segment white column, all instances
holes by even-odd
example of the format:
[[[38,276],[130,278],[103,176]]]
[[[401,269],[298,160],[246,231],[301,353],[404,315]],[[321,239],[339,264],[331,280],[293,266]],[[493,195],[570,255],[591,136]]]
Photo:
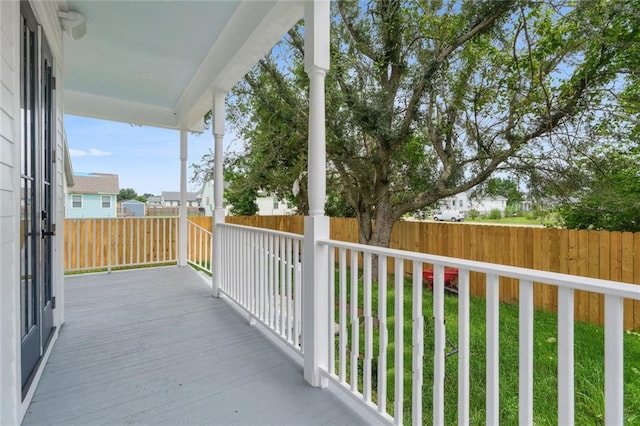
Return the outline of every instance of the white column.
[[[225,99],[226,93],[222,91],[216,91],[213,96],[212,109],[213,130],[214,142],[214,196],[212,262],[212,280],[213,296],[218,298],[221,279],[222,255],[220,233],[215,231],[217,226],[225,222],[225,214],[223,204],[223,192],[224,188],[223,167],[223,145],[225,117]]]
[[[187,172],[188,134],[186,129],[180,129],[180,162],[181,166],[180,175],[180,196],[179,219],[179,234],[178,266],[187,266],[187,246],[188,242],[186,194],[187,190]]]
[[[324,214],[324,208],[326,192],[326,159],[324,82],[326,73],[329,68],[329,47],[330,5],[328,0],[317,0],[305,3],[305,70],[310,78],[309,101],[308,179],[308,188],[310,216],[305,218],[305,232],[303,250],[303,333],[304,359],[304,377],[312,386],[325,387],[328,381],[320,372],[327,369],[329,349],[329,311],[331,302],[328,297],[328,247],[319,245],[317,241],[329,238],[329,220]]]

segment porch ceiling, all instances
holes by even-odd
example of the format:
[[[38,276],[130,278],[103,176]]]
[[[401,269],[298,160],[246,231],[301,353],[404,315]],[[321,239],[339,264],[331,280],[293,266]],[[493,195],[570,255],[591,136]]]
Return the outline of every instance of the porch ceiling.
[[[82,14],[86,20],[87,34],[76,41],[65,35],[64,89],[66,113],[103,119],[170,128],[185,128],[198,131],[204,115],[210,109],[213,90],[229,90],[281,37],[303,14],[303,2],[289,0],[181,1],[97,1],[67,0],[68,9]]]

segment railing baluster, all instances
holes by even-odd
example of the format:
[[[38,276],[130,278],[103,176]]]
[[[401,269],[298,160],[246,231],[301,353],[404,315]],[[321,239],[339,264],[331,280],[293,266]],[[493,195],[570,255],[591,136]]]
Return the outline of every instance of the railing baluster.
[[[534,326],[534,317],[533,282],[520,279],[519,286],[519,424],[524,426],[533,424],[533,374]]]
[[[386,413],[387,386],[387,359],[388,339],[387,316],[387,256],[383,255],[378,255],[378,309],[379,331],[379,344],[378,367],[378,412],[382,413]]]
[[[575,403],[574,392],[574,290],[570,288],[560,287],[558,289],[558,391],[558,421],[560,425],[570,424],[574,424],[574,409]]]
[[[294,295],[292,291],[292,282],[293,274],[295,274],[295,266],[293,263],[293,257],[292,252],[293,242],[289,237],[286,242],[286,257],[287,269],[286,278],[287,314],[287,324],[286,328],[287,336],[287,341],[293,343],[293,316],[292,303]]]
[[[444,386],[445,366],[446,336],[444,312],[444,265],[435,264],[433,270],[433,289],[434,335],[434,354],[433,397],[433,425],[444,425]],[[420,277],[423,271],[419,271]]]
[[[412,304],[413,328],[412,375],[413,382],[412,397],[412,424],[419,425],[423,424],[422,417],[423,376],[424,342],[424,324],[422,300],[422,290],[423,286],[422,273],[422,263],[414,260],[413,265],[413,285]]]
[[[607,294],[605,298],[604,326],[605,330],[604,344],[605,360],[605,383],[604,387],[605,393],[605,424],[610,425],[620,425],[624,424],[624,351],[623,353],[624,307],[623,298]]]
[[[297,240],[294,245],[295,249],[294,253],[295,274],[294,279],[294,293],[295,297],[294,302],[295,317],[294,326],[294,343],[296,348],[300,348],[300,333],[303,324],[301,323],[302,317],[301,309],[302,311],[301,276],[301,244],[301,240]]]
[[[259,310],[259,300],[258,273],[259,263],[257,243],[258,234],[253,233],[250,237],[252,246],[251,249],[252,254],[251,257],[251,269],[252,273],[250,278],[251,282],[253,298],[252,305],[252,311],[255,317],[259,318],[258,312]]]
[[[243,300],[244,306],[249,307],[251,302],[250,290],[247,277],[247,268],[244,264],[248,258],[247,240],[246,236],[248,232],[244,230],[237,231],[229,232],[229,238],[234,240],[237,248],[233,251],[236,253],[237,258],[236,262],[237,268],[236,270],[232,270],[227,278],[229,280],[233,280],[233,274],[238,273],[240,274],[239,286],[241,286],[243,294]],[[228,232],[232,230],[227,227]]]
[[[273,236],[267,233],[266,257],[267,255],[267,271],[266,269],[267,277],[267,297],[266,301],[267,307],[267,321],[266,321],[269,326],[273,326],[273,254]]]
[[[340,272],[339,285],[340,294],[339,307],[339,321],[340,325],[339,334],[340,341],[339,352],[339,363],[340,369],[339,376],[341,382],[346,383],[347,379],[346,374],[346,352],[348,336],[347,335],[347,317],[346,313],[347,295],[347,288],[346,281],[347,273],[346,250],[347,249],[341,248],[340,253],[339,274]]]
[[[486,279],[486,387],[486,424],[493,425],[499,423],[499,276],[492,274],[487,274]]]
[[[287,315],[286,306],[286,290],[285,286],[286,266],[286,240],[289,238],[281,237],[280,240],[279,260],[280,270],[278,282],[278,287],[280,295],[280,326],[279,331],[282,336],[286,338],[286,313]]]
[[[403,261],[395,258],[394,278],[395,284],[394,289],[395,293],[394,296],[395,300],[394,313],[395,335],[394,356],[394,418],[395,424],[402,424],[403,420],[403,394],[404,390],[403,383],[404,379],[403,374],[404,339],[403,335],[404,319],[403,305],[404,279]]]
[[[470,394],[470,348],[469,344],[470,340],[470,304],[469,271],[460,269],[458,279],[458,331],[459,335],[458,342],[458,425],[464,426],[470,424],[470,412],[469,408]]]
[[[266,323],[266,317],[267,313],[266,308],[266,299],[265,295],[266,291],[267,263],[266,255],[267,257],[266,249],[266,245],[267,235],[263,235],[260,239],[260,250],[261,254],[260,259],[260,289],[259,287],[260,295],[260,320]]]
[[[328,266],[328,279],[329,303],[328,310],[329,308],[328,323],[330,332],[329,333],[328,370],[330,375],[336,375],[335,362],[335,346],[336,342],[335,317],[336,304],[335,293],[335,249],[329,247]]]
[[[363,300],[365,333],[364,336],[364,353],[363,368],[364,372],[363,379],[363,397],[365,401],[371,402],[372,382],[371,377],[373,350],[373,328],[372,305],[372,255],[369,253],[364,253],[363,262]]]
[[[349,301],[350,302],[351,344],[351,368],[350,372],[351,384],[351,389],[354,393],[358,391],[358,374],[359,344],[359,325],[358,302],[358,289],[359,285],[358,280],[358,258],[359,252],[352,250],[350,252],[350,277],[351,275],[350,283],[351,297]]]

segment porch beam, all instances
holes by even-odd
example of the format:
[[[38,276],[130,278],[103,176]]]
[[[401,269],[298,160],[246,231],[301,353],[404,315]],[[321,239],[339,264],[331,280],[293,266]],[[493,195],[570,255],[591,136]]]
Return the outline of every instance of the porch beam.
[[[178,266],[187,266],[187,246],[188,242],[187,227],[187,199],[186,195],[187,189],[187,171],[188,143],[188,134],[186,129],[180,129],[180,198],[179,215],[179,247]]]
[[[216,231],[217,226],[225,222],[225,213],[223,205],[223,192],[224,188],[223,167],[224,152],[223,151],[223,143],[225,128],[225,102],[226,92],[222,91],[214,91],[212,102],[212,112],[214,147],[214,201],[213,224],[212,267],[212,282],[213,296],[218,298],[221,285],[222,249],[222,243],[220,233]]]
[[[325,84],[325,77],[329,67],[329,47],[330,5],[329,0],[315,0],[305,3],[305,70],[310,78],[309,99],[308,179],[309,216],[305,218],[303,256],[303,331],[304,377],[312,386],[325,387],[327,383],[329,329],[329,306],[334,303],[328,299],[329,278],[333,284],[333,277],[328,277],[328,247],[318,245],[318,241],[329,239],[329,219],[325,216],[326,178]]]

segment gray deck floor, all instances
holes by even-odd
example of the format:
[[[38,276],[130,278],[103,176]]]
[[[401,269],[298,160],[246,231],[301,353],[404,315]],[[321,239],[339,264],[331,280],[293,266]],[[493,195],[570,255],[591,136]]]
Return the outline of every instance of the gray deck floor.
[[[328,424],[362,424],[366,421],[330,391],[310,387],[303,379],[300,365],[252,326],[225,301],[211,297],[210,289],[198,274],[189,268],[168,267],[70,277],[66,279],[66,320],[22,425],[51,424],[78,425],[101,424],[290,424],[305,425]]]

